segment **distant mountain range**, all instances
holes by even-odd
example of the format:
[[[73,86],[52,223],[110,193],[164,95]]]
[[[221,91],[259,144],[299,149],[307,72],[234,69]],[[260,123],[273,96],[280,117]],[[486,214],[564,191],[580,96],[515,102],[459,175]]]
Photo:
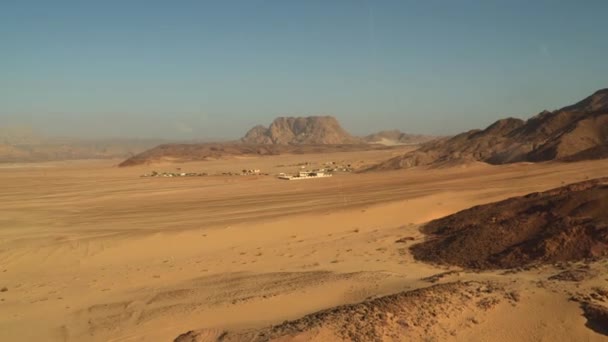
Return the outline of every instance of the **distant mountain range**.
[[[493,164],[503,164],[517,162],[536,162],[554,160],[569,161],[608,158],[608,89],[603,89],[575,104],[552,112],[544,111],[526,121],[514,118],[500,119],[483,130],[473,130],[448,138],[440,139],[423,144],[419,149],[391,159],[370,168],[370,170],[384,170],[408,168],[418,166],[443,166],[478,161]]]
[[[144,164],[161,161],[174,161],[179,162],[214,159],[242,155],[263,155],[289,153],[309,153],[366,150],[398,145],[423,143],[419,149],[391,159],[367,169],[372,170],[400,169],[418,166],[446,166],[471,162],[483,162],[491,164],[503,164],[517,162],[535,162],[553,160],[571,161],[604,158],[608,158],[608,89],[603,89],[575,104],[552,112],[544,111],[526,121],[514,118],[500,119],[483,130],[473,130],[448,138],[436,138],[431,136],[407,134],[397,130],[383,131],[363,137],[357,137],[347,132],[333,116],[278,117],[267,127],[259,125],[251,128],[241,140],[221,143],[179,144],[162,144],[157,140],[117,140],[96,141],[44,139],[27,130],[14,130],[0,129],[0,162],[45,160],[131,157],[120,165],[124,166]]]
[[[254,127],[247,132],[244,137],[237,141],[222,143],[188,144],[169,144],[161,145],[132,157],[123,162],[119,166],[128,166],[164,162],[176,162],[199,161],[246,155],[272,155],[288,153],[304,154],[309,153],[325,153],[343,151],[358,151],[387,148],[394,145],[402,145],[406,141],[410,144],[420,138],[428,140],[427,136],[415,136],[393,131],[387,131],[364,137],[355,137],[342,128],[338,121],[333,116],[310,116],[308,117],[278,117],[267,127],[260,125]]]
[[[36,144],[40,143],[43,139],[34,132],[30,127],[22,126],[5,126],[0,128],[0,145],[21,145],[28,144],[26,145]]]
[[[32,129],[25,127],[0,127],[0,163],[33,162],[84,159],[98,159],[127,158],[164,142],[159,139],[101,139],[91,140],[68,138],[50,138],[36,134]]]
[[[410,134],[402,132],[399,130],[388,130],[384,131],[381,131],[364,137],[363,140],[369,143],[374,143],[388,145],[413,144],[418,144],[432,140],[437,139],[437,136],[426,135]]]

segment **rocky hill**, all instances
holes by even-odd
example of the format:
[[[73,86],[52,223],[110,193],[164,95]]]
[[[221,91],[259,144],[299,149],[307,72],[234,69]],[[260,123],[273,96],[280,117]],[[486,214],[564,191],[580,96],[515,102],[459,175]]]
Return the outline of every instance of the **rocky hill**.
[[[575,104],[552,112],[544,111],[526,121],[520,119],[510,118],[500,120],[483,130],[472,130],[447,139],[432,141],[423,145],[420,149],[392,159],[375,166],[369,170],[397,169],[423,165],[437,166],[478,161],[494,164],[501,164],[525,161],[535,162],[553,160],[576,160],[606,158],[608,146],[608,89],[603,89]]]
[[[608,177],[577,183],[540,193],[535,193],[498,202],[474,207],[428,223],[422,230],[431,237],[427,241],[412,247],[414,257],[421,260],[478,269],[511,268],[524,266],[537,263],[550,263],[608,256],[608,183]]]
[[[345,144],[362,143],[362,140],[351,135],[343,129],[335,118],[330,116],[311,116],[309,117],[281,117],[277,118],[271,123],[269,127],[257,126],[248,131],[241,141],[247,144],[256,144],[260,145],[273,144],[288,145],[286,144],[307,145],[340,144]]]
[[[317,145],[295,145],[273,144],[249,144],[238,142],[229,142],[225,143],[178,144],[164,144],[153,148],[127,159],[119,165],[121,167],[162,163],[177,163],[226,159],[241,156],[253,156],[276,155],[289,153],[294,154],[325,153],[387,149],[392,148],[388,146],[365,144],[339,144]]]
[[[387,131],[382,131],[365,136],[363,140],[369,143],[374,143],[388,145],[396,145],[403,144],[401,145],[412,144],[418,144],[430,141],[437,138],[433,136],[425,135],[410,134],[402,132],[399,130],[385,130]]]

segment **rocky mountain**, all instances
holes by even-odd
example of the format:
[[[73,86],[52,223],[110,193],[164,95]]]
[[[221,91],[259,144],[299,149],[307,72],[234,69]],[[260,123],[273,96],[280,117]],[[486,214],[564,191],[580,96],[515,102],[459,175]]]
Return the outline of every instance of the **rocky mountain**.
[[[419,144],[438,138],[433,136],[425,135],[410,134],[402,132],[399,130],[386,130],[371,134],[364,137],[363,136],[363,140],[369,143],[374,143],[388,145],[394,145]]]
[[[285,145],[289,144],[302,145],[345,144],[363,143],[362,140],[351,135],[343,129],[337,120],[331,116],[311,116],[309,117],[281,117],[277,118],[267,127],[259,125],[248,131],[241,141],[247,144],[276,144]]]
[[[553,160],[576,160],[605,158],[608,154],[608,89],[603,89],[575,104],[555,111],[544,111],[526,121],[514,118],[510,118],[499,120],[483,130],[472,130],[452,137],[429,142],[423,145],[417,150],[389,160],[373,167],[369,170],[398,169],[424,165],[437,166],[479,161],[494,164],[501,164],[526,161],[535,162]]]

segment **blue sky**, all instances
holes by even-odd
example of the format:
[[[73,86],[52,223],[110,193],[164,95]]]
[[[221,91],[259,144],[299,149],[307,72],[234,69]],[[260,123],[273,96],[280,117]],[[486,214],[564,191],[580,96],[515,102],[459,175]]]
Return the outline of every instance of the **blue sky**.
[[[267,124],[276,116],[334,114],[348,130],[357,134],[395,128],[414,133],[448,134],[481,127],[505,116],[529,117],[545,109],[552,110],[575,102],[608,85],[608,28],[605,24],[608,1],[328,1],[152,1],[60,1],[0,0],[0,124],[25,124],[51,135],[96,137],[237,138],[255,124]]]

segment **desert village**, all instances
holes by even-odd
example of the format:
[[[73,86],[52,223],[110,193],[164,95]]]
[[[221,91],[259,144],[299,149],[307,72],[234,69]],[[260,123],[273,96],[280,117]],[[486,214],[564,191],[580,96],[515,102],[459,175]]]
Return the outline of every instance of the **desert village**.
[[[314,168],[315,163],[306,162],[302,162],[292,166],[300,169],[291,174],[280,172],[275,175],[276,179],[287,180],[310,179],[331,177],[333,173],[348,172],[355,172],[351,164],[342,164],[333,161],[323,163],[323,168]],[[183,177],[195,177],[218,176],[269,176],[272,174],[263,172],[259,169],[244,169],[239,172],[226,171],[214,173],[200,172],[181,172],[182,168],[176,168],[176,172],[163,172],[153,171],[142,175],[139,177],[162,177],[166,178]],[[277,165],[276,168],[285,168],[285,165]]]

